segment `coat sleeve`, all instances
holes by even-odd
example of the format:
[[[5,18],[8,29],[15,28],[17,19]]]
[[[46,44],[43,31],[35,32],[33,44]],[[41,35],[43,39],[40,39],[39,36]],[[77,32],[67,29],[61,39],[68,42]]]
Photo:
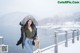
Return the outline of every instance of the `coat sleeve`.
[[[33,40],[35,40],[37,36],[37,27],[34,35]]]
[[[22,30],[23,30],[21,26],[21,36],[16,45],[17,45],[17,46],[21,44],[23,40],[23,34]]]

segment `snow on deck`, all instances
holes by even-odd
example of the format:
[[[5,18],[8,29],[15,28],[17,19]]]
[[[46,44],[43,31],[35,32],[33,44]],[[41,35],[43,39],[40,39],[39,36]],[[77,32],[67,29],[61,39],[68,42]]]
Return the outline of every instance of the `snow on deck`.
[[[73,44],[71,39],[68,43],[68,47],[65,47],[65,43],[64,43],[60,45],[58,45],[58,53],[80,53],[80,41],[77,41],[76,39],[75,44],[74,42]],[[54,53],[54,47],[50,49],[43,52],[41,53]]]
[[[60,44],[59,46],[58,44],[58,53],[80,53],[80,41],[77,41],[77,38],[75,38],[75,43],[72,43],[72,40],[68,41],[68,47],[65,47],[65,43]],[[49,49],[42,52],[40,53],[54,53],[54,45],[52,45],[53,47]],[[47,47],[43,49],[49,48]],[[33,52],[36,53],[38,52]],[[41,50],[43,50],[42,48]],[[49,47],[50,47],[50,46],[49,45]]]

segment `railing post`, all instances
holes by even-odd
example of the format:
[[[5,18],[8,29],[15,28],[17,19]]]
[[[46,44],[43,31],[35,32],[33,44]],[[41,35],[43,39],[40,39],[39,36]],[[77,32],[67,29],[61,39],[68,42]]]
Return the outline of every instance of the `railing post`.
[[[57,36],[57,32],[55,32],[55,39],[54,37],[55,41],[54,39],[55,44],[54,53],[58,53],[58,41]]]
[[[74,37],[74,31],[76,30],[72,30],[72,43],[74,43],[75,42]]]
[[[0,36],[0,45],[3,44],[3,36]]]
[[[79,42],[79,28],[77,31],[77,39]]]
[[[65,47],[68,47],[68,33],[69,32],[65,31],[65,39],[66,39],[65,43]]]

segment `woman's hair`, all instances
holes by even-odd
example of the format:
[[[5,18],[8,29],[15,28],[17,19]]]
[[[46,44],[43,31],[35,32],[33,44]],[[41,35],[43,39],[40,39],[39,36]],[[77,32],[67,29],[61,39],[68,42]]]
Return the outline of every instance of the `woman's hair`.
[[[23,28],[28,30],[28,21],[31,20],[32,21],[31,28],[33,29],[37,28],[36,27],[34,23],[31,19],[29,19],[24,26],[25,27]]]

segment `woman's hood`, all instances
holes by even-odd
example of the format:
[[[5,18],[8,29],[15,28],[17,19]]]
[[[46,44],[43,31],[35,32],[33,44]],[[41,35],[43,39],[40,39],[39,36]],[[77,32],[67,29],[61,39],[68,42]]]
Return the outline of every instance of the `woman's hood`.
[[[29,19],[31,19],[36,26],[38,25],[38,23],[36,19],[31,15],[26,16],[21,22],[20,20],[20,25],[23,26],[24,26]]]

